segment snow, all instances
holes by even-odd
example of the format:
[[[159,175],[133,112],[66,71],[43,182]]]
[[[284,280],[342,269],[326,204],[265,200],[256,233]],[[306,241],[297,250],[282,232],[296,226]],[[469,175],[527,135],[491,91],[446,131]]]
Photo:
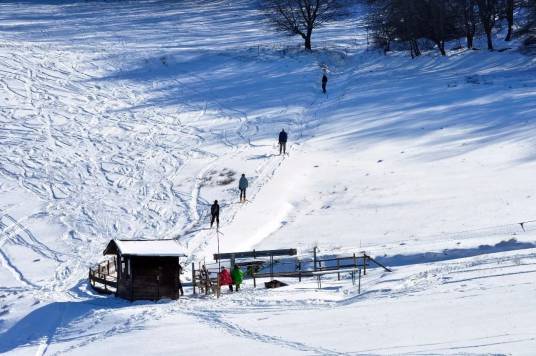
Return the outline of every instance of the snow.
[[[367,49],[365,29],[360,21],[344,20],[314,33],[313,44],[319,49],[311,54],[301,52],[299,39],[274,35],[250,1],[46,2],[1,2],[0,7],[0,197],[0,353],[19,355],[94,354],[98,352],[201,355],[221,352],[272,354],[533,354],[536,346],[534,293],[536,289],[536,206],[534,202],[536,60],[516,52],[450,51],[446,59],[432,52],[413,60],[405,53],[383,55]],[[391,274],[372,267],[362,281],[360,295],[348,274],[324,276],[319,289],[315,279],[285,280],[289,286],[271,290],[254,287],[249,279],[239,293],[224,293],[220,299],[192,295],[188,287],[180,301],[130,302],[96,294],[87,284],[88,268],[101,261],[105,245],[114,238],[130,250],[129,241],[149,238],[178,240],[172,246],[188,256],[187,263],[210,262],[219,242],[221,252],[289,248],[299,248],[299,258],[310,258],[315,245],[323,257],[364,251],[394,270]],[[221,203],[220,234],[209,228],[210,204],[216,199]],[[277,134],[283,128],[289,132],[288,155],[278,155]],[[238,179],[243,172],[249,181],[246,204],[238,203]],[[324,64],[329,68],[328,95],[321,94],[320,81]],[[146,240],[142,251],[153,250],[153,243]],[[189,281],[189,270],[181,278]]]
[[[145,256],[151,256],[186,257],[185,251],[184,249],[177,240],[113,240],[122,255]]]

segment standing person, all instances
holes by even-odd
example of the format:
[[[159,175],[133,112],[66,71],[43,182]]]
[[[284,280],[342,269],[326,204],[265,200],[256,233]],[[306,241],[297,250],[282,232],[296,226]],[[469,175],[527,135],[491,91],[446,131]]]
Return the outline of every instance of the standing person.
[[[210,227],[212,228],[214,221],[216,221],[218,230],[219,228],[219,216],[220,208],[217,200],[216,199],[211,207],[211,223]]]
[[[288,136],[284,129],[282,129],[282,130],[279,134],[279,140],[280,156],[282,152],[284,155],[286,152],[286,145],[288,137]]]
[[[240,284],[244,281],[243,280],[244,272],[235,264],[231,273],[231,275],[233,282],[235,285],[235,290],[238,291],[239,291]]]
[[[218,276],[220,286],[227,285],[229,286],[229,289],[232,293],[233,289],[233,281],[231,275],[228,270],[224,267],[222,265],[221,270],[221,271]]]
[[[246,190],[248,186],[248,181],[244,174],[243,173],[239,181],[240,198],[240,202],[245,202],[246,200]]]
[[[326,73],[324,73],[322,79],[322,88],[324,95],[326,92],[326,88],[328,79],[326,75]]]

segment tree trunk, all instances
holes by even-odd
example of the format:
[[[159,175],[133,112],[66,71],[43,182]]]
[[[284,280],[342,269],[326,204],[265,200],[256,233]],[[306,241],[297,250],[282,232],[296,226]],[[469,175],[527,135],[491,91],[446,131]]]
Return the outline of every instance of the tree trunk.
[[[492,51],[494,50],[493,46],[492,37],[492,30],[490,29],[485,29],[487,40],[487,42],[488,50]]]
[[[311,38],[309,37],[308,36],[305,40],[305,49],[309,51],[312,49],[311,44]]]
[[[416,56],[420,56],[421,54],[421,52],[419,48],[417,40],[414,39],[413,42],[414,42],[415,54]]]
[[[437,41],[435,42],[442,56],[446,56],[445,46],[445,42],[443,41]]]
[[[506,16],[508,24],[508,32],[505,38],[505,41],[510,41],[512,37],[514,20],[514,0],[507,0],[506,3]]]
[[[476,31],[475,18],[475,13],[474,9],[475,5],[474,0],[466,0],[465,4],[464,15],[464,22],[466,34],[467,46],[468,49],[472,49],[474,46],[474,36]]]
[[[411,55],[413,59],[414,58],[420,56],[421,54],[420,50],[418,46],[418,41],[417,43],[416,39],[412,39],[408,42],[410,42]]]
[[[312,28],[310,29],[308,29],[305,38],[305,48],[307,51],[311,51],[312,49],[311,41],[312,33]]]
[[[467,33],[466,36],[467,43],[467,47],[468,49],[472,49],[473,47],[473,34],[471,33]]]

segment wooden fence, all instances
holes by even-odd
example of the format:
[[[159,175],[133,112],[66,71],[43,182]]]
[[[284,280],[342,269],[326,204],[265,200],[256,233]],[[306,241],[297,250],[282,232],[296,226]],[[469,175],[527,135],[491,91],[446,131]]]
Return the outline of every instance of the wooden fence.
[[[116,260],[114,259],[102,262],[96,266],[89,269],[89,279],[90,285],[93,289],[99,293],[106,294],[111,294],[116,292],[117,288],[117,271]]]
[[[391,272],[389,268],[381,264],[365,253],[346,256],[340,256],[328,258],[319,258],[316,253],[315,247],[312,259],[287,258],[275,259],[271,256],[269,260],[256,259],[247,261],[241,261],[235,262],[234,258],[234,254],[219,255],[221,261],[227,256],[231,264],[234,263],[247,269],[244,279],[252,279],[255,288],[257,285],[257,279],[262,278],[268,278],[272,280],[275,278],[296,278],[301,282],[302,278],[307,278],[316,277],[319,288],[321,288],[321,277],[330,274],[337,274],[337,279],[341,280],[341,274],[350,273],[353,284],[358,280],[359,285],[358,289],[360,293],[361,276],[367,274],[367,269],[372,265],[382,268],[386,271]],[[210,294],[210,293],[219,294],[218,277],[218,269],[217,264],[199,264],[198,269],[192,262],[192,281],[193,293],[196,294],[196,286],[201,293]],[[283,267],[288,265],[288,269]]]

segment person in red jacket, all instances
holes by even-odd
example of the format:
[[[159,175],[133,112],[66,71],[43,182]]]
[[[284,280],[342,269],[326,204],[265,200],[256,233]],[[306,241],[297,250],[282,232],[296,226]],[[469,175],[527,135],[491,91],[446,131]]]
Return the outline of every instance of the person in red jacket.
[[[232,293],[233,289],[233,281],[230,273],[225,267],[221,267],[221,272],[220,272],[218,277],[220,286],[227,285],[229,286],[229,289]]]

